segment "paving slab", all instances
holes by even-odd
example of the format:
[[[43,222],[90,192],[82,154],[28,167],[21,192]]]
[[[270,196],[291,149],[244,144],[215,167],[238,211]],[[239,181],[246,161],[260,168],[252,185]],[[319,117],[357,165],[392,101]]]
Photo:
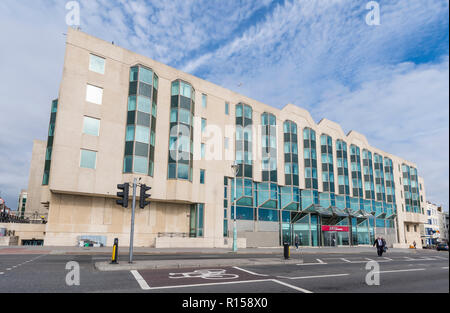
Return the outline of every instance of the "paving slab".
[[[266,265],[297,264],[303,263],[303,260],[298,258],[292,258],[287,260],[280,258],[250,258],[248,259],[242,258],[240,259],[188,259],[166,260],[155,260],[135,261],[131,264],[125,261],[121,262],[118,264],[112,264],[109,262],[95,262],[95,269],[102,271],[123,271],[132,270],[155,269],[165,269],[188,268],[213,267],[224,266],[243,266]]]

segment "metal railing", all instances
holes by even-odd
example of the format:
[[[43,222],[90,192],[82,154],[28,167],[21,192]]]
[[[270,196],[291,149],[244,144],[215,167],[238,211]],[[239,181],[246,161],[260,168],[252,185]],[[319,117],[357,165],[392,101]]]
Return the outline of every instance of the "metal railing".
[[[176,237],[180,237],[184,238],[189,237],[189,233],[181,232],[158,232],[158,237],[169,237],[171,238]]]

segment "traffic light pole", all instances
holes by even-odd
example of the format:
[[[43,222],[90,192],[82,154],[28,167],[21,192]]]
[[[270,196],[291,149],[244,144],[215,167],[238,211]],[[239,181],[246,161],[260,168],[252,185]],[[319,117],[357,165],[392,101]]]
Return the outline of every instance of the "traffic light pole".
[[[133,248],[134,228],[135,211],[136,199],[136,194],[137,184],[137,180],[138,179],[134,178],[133,185],[133,193],[132,206],[131,225],[130,239],[129,258],[129,263],[132,263],[133,257]]]

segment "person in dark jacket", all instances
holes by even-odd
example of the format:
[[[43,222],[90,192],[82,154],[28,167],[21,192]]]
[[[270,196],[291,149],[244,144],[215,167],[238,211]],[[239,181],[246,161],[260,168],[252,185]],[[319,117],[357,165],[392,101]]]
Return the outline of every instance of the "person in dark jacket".
[[[383,238],[379,237],[375,240],[375,241],[373,245],[377,247],[377,251],[378,255],[379,256],[381,257],[384,251],[386,244],[385,240]]]

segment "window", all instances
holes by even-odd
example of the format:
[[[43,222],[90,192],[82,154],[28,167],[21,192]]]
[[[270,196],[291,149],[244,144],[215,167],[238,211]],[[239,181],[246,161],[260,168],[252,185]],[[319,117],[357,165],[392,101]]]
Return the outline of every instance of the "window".
[[[100,136],[99,135],[100,120],[98,119],[97,119],[85,116],[84,119],[83,133],[90,135],[96,136]]]
[[[206,94],[202,94],[202,107],[205,108],[207,107],[207,96]]]
[[[207,124],[207,120],[203,118],[202,117],[201,124],[201,129],[203,133],[205,129]]]
[[[204,159],[205,157],[205,145],[203,142],[201,145],[201,158]]]
[[[227,102],[225,102],[225,114],[228,115],[229,115],[229,103]]]
[[[200,184],[205,184],[205,170],[201,169],[200,172]]]
[[[225,137],[224,140],[224,145],[225,149],[229,149],[229,138]]]
[[[105,70],[105,59],[91,54],[90,57],[89,70],[100,74],[104,74]]]
[[[407,232],[410,232],[410,229],[408,224],[406,227],[407,228]]]
[[[98,87],[92,86],[94,85],[87,85],[86,94],[86,101],[97,104],[102,104],[103,89]]]
[[[82,150],[84,149],[81,150],[80,167],[84,168],[95,169],[96,167],[96,156],[97,152],[88,150]]]

